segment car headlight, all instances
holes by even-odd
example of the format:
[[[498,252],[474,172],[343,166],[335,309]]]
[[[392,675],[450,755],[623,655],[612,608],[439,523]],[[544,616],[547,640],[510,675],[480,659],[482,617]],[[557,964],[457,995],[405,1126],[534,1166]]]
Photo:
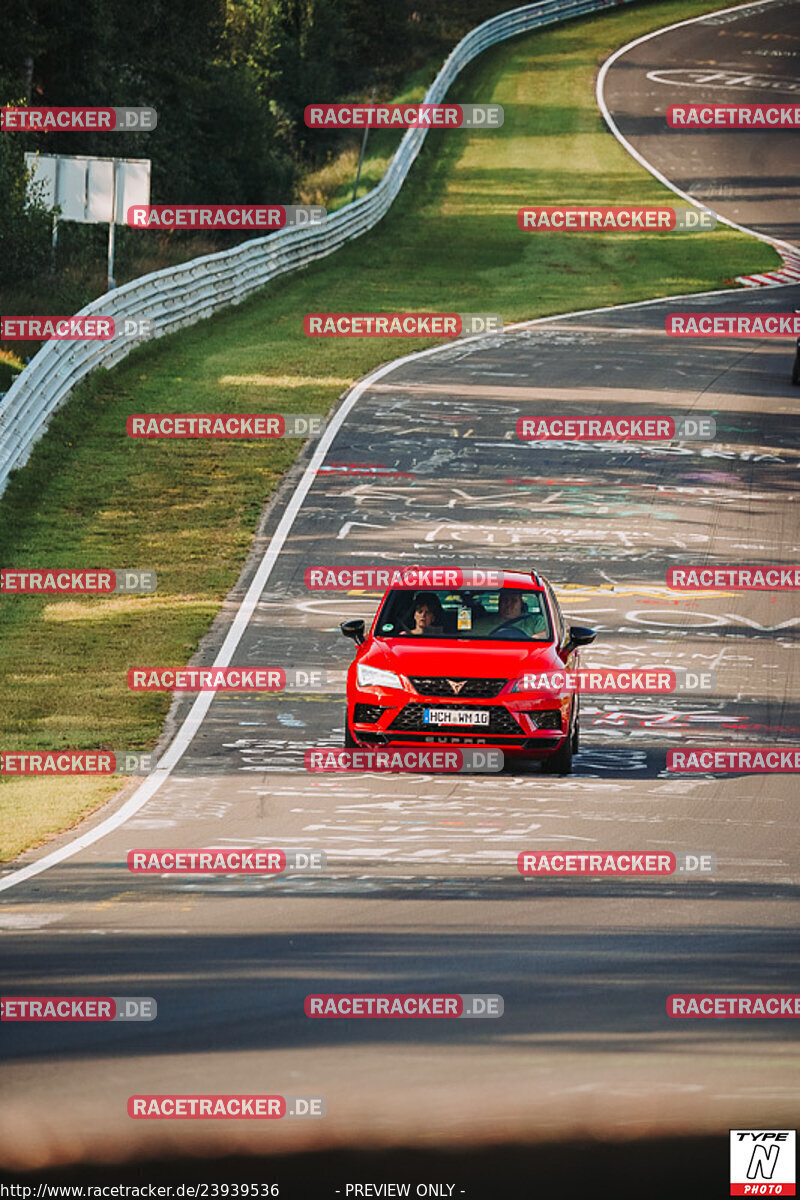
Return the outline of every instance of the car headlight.
[[[400,676],[393,672],[376,668],[360,662],[357,666],[357,679],[359,686],[381,686],[402,689],[403,685]]]
[[[510,689],[512,693],[558,694],[559,689],[552,678],[554,673],[543,671],[529,671],[517,678]]]

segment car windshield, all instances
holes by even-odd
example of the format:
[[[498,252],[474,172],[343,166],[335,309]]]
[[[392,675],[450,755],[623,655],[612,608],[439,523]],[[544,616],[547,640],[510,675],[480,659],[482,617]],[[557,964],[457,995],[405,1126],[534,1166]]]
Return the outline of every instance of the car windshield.
[[[543,592],[514,588],[497,589],[451,590],[427,591],[391,590],[380,611],[375,631],[377,637],[385,639],[418,637],[455,639],[464,641],[499,640],[548,642],[553,638]]]

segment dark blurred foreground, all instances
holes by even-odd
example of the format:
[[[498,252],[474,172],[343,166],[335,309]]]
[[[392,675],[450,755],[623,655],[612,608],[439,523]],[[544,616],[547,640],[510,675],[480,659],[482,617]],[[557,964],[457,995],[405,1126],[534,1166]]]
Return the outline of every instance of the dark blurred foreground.
[[[696,1200],[728,1196],[728,1137],[717,1137],[688,1137],[609,1143],[575,1141],[544,1145],[505,1145],[460,1151],[426,1150],[396,1148],[370,1151],[334,1150],[300,1155],[158,1160],[112,1165],[78,1165],[23,1174],[0,1171],[0,1197],[19,1195],[6,1190],[11,1183],[32,1186],[34,1199],[39,1184],[73,1185],[154,1184],[278,1184],[282,1200],[322,1200],[327,1197],[403,1195],[502,1200],[527,1197],[587,1198],[606,1190],[618,1200]],[[408,1191],[382,1191],[379,1184],[410,1185]],[[372,1184],[369,1191],[353,1191],[352,1184]]]

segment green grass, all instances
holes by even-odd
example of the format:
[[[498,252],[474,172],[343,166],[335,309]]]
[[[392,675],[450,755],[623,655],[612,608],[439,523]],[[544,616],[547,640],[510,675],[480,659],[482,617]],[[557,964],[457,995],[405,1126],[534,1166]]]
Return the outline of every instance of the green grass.
[[[140,411],[328,411],[349,383],[379,363],[431,343],[387,340],[309,340],[301,332],[305,311],[499,311],[507,321],[640,298],[719,287],[739,273],[770,269],[777,258],[768,246],[725,229],[702,235],[525,235],[516,228],[516,209],[530,203],[670,203],[674,198],[637,165],[606,131],[594,103],[595,70],[616,46],[650,29],[716,7],[713,3],[672,2],[623,9],[516,40],[485,54],[453,88],[451,99],[500,102],[506,107],[503,130],[483,135],[458,131],[430,134],[400,198],[379,228],[312,269],[276,283],[237,308],[136,352],[110,374],[99,373],[82,386],[0,501],[0,561],[4,566],[145,567],[158,571],[159,589],[154,596],[107,599],[6,598],[0,602],[1,748],[149,748],[160,734],[170,697],[126,692],[125,675],[129,665],[183,665],[189,660],[241,569],[260,511],[297,453],[299,443],[127,441],[125,416]],[[107,780],[0,780],[0,859],[7,859],[71,825],[105,800],[116,785]],[[363,178],[376,183],[395,138],[375,135]],[[347,167],[326,180],[342,202],[348,198]]]

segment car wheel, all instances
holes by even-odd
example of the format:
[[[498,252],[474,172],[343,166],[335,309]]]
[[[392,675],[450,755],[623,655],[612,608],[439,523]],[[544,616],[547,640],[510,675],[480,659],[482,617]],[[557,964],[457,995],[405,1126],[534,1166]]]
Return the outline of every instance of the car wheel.
[[[574,720],[572,731],[568,734],[559,750],[548,758],[544,760],[542,769],[546,773],[565,775],[571,774],[573,769],[573,754],[577,733],[577,718],[574,707],[570,714],[570,724]]]
[[[571,742],[572,754],[575,755],[579,752],[580,734],[580,726],[579,721],[576,720]]]
[[[573,764],[573,737],[566,737],[560,749],[543,762],[543,771],[550,774],[567,775],[572,774]]]

